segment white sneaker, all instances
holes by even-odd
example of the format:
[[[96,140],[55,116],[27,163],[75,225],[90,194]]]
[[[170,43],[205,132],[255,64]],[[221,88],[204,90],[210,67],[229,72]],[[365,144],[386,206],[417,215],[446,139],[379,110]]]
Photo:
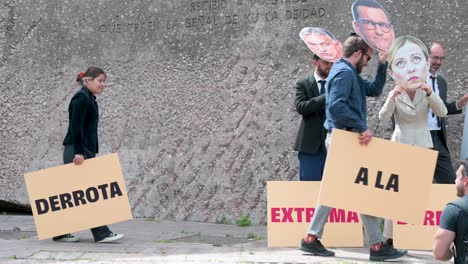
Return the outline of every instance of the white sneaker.
[[[53,241],[60,242],[79,242],[80,240],[80,238],[76,236],[74,236],[71,234],[67,234],[66,236],[59,238],[55,238],[54,236]]]
[[[100,243],[104,243],[116,241],[121,239],[125,236],[122,234],[111,233],[109,236],[104,238],[104,239],[97,241],[95,242]]]

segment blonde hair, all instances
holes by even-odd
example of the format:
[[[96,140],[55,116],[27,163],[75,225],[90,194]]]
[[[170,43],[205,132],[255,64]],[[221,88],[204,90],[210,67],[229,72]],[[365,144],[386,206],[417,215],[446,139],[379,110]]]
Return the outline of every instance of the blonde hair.
[[[409,42],[414,44],[420,47],[427,61],[429,57],[428,50],[426,46],[422,41],[415,37],[408,35],[404,36],[401,36],[395,39],[391,45],[387,59],[388,65],[388,69],[391,70],[392,64],[392,63],[397,52],[403,45]]]

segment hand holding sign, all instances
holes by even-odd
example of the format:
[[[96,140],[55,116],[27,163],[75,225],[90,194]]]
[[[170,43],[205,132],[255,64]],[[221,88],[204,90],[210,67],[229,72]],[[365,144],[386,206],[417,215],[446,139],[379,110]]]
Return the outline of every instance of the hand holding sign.
[[[96,158],[88,159],[80,166],[69,164],[25,174],[25,180],[39,239],[45,239],[51,237],[101,226],[131,219],[132,215],[117,153]]]

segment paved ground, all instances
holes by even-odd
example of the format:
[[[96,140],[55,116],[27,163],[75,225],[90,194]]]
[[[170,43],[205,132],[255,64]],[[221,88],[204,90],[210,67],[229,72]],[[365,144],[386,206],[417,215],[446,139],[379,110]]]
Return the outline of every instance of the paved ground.
[[[150,263],[368,263],[368,250],[364,249],[341,248],[335,249],[337,257],[333,258],[322,258],[305,254],[299,250],[286,248],[268,249],[266,238],[267,234],[265,226],[240,227],[233,225],[214,224],[191,222],[179,222],[137,219],[122,223],[111,225],[111,229],[116,232],[125,234],[125,238],[120,242],[109,244],[94,244],[90,231],[80,232],[81,242],[77,243],[59,243],[48,240],[38,241],[36,235],[32,216],[0,215],[0,263],[16,264],[23,263],[107,263],[111,264],[120,263],[135,263],[139,264]],[[410,251],[409,256],[392,262],[399,263],[439,263],[432,258],[431,252],[415,251]]]

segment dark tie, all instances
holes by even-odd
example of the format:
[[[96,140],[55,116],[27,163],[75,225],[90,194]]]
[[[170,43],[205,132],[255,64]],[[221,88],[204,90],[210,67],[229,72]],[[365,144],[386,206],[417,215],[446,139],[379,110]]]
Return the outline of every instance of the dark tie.
[[[435,85],[436,77],[435,76],[430,76],[430,77],[432,80],[432,89],[435,93],[436,89]]]
[[[319,89],[320,94],[323,94],[325,91],[325,85],[326,81],[325,80],[321,80],[317,82],[321,83],[320,84],[320,91]]]
[[[432,88],[433,92],[436,92],[436,85],[435,87],[436,77],[434,76],[430,76],[430,77],[432,81]],[[437,117],[436,116],[437,120],[438,127],[441,127],[441,121],[439,117]],[[432,117],[435,117],[435,116],[433,112],[431,111],[432,113]]]

